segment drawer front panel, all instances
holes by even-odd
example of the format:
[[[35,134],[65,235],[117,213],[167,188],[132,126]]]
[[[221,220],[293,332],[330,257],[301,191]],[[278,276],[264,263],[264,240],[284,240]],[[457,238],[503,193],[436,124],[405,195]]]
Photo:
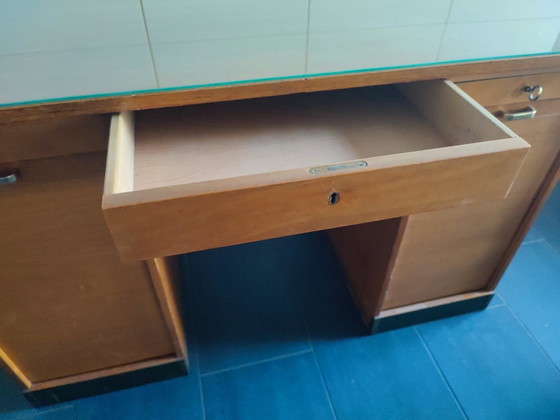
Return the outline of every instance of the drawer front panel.
[[[556,73],[551,73],[547,74],[535,75],[468,82],[459,84],[460,88],[482,105],[487,107],[525,102],[529,102],[529,93],[524,90],[527,87],[541,86],[543,90],[539,100],[560,98],[560,74]]]
[[[109,117],[105,115],[89,115],[83,116],[70,117],[47,120],[17,123],[6,125],[0,125],[0,163],[43,158],[106,150],[109,127]]]
[[[139,114],[137,125],[131,112],[114,116],[112,121],[103,205],[105,217],[122,260],[141,260],[398,217],[466,204],[491,198],[504,199],[530,146],[449,81],[427,81],[377,89],[324,93],[230,104],[209,105]]]
[[[389,167],[341,174],[337,176],[319,176],[306,180],[273,185],[251,186],[230,191],[201,193],[194,187],[170,187],[166,190],[151,190],[108,195],[104,196],[104,214],[119,252],[124,260],[138,260],[242,243],[425,212],[436,209],[466,204],[485,196],[505,196],[518,169],[526,154],[526,148],[499,151],[481,150],[507,141],[498,140],[481,145],[478,155],[434,159],[431,151],[403,154],[400,162],[394,156]],[[339,201],[333,205],[329,204],[329,195],[334,192],[339,194]],[[454,151],[470,150],[470,144],[449,148]],[[421,155],[427,156],[422,163]],[[373,158],[370,167],[376,163]]]

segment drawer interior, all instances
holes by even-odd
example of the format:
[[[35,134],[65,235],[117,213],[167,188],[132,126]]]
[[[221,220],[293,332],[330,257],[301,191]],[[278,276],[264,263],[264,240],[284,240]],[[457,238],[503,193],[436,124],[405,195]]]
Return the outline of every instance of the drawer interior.
[[[166,256],[276,237],[382,220],[462,205],[490,197],[502,198],[507,194],[530,146],[449,81],[429,81],[425,82],[288,96],[120,114],[112,118],[103,202],[104,217],[123,260],[135,260]]]
[[[441,81],[429,83],[374,87],[325,92],[146,111],[136,113],[134,157],[134,190],[140,190],[303,168],[310,168],[346,161],[447,147],[459,144],[474,143],[516,136],[488,115],[470,110],[454,85]]]

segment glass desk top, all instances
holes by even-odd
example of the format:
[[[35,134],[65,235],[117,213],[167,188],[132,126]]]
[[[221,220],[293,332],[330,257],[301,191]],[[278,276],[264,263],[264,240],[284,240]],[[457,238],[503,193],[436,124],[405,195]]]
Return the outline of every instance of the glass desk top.
[[[162,91],[242,82],[271,80],[486,59],[560,53],[560,0],[208,0],[0,0],[0,107],[73,98],[87,98],[139,92]]]

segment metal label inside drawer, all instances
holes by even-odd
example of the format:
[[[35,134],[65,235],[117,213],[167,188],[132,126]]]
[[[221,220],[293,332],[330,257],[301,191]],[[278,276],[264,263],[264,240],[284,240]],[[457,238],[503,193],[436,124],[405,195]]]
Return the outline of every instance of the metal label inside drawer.
[[[362,168],[368,166],[367,161],[352,161],[354,162],[349,162],[337,164],[321,166],[308,169],[308,172],[312,174],[318,174],[330,172],[334,171],[343,170]]]

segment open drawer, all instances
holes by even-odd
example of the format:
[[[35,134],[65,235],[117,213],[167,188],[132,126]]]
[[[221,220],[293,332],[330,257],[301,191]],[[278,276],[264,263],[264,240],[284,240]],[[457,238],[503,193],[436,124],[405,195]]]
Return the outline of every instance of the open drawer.
[[[526,143],[449,81],[429,81],[395,86],[373,87],[147,111],[115,115],[112,119],[103,208],[106,221],[123,260],[139,260],[402,216],[499,197],[505,197],[529,148]]]

